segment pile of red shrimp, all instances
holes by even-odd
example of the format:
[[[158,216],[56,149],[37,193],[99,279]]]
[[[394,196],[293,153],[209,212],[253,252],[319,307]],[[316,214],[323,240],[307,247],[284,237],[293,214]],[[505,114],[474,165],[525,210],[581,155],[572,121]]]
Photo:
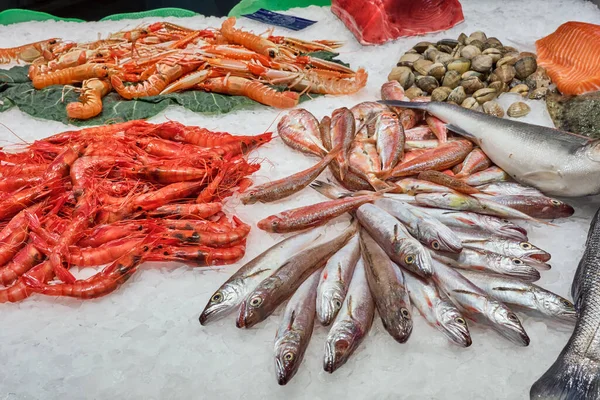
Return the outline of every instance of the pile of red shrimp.
[[[19,152],[0,152],[0,286],[0,303],[20,301],[34,293],[87,299],[102,296],[113,291],[130,278],[144,261],[178,261],[200,266],[227,264],[241,260],[245,251],[245,239],[251,228],[235,217],[229,220],[222,211],[222,200],[237,190],[241,192],[251,184],[248,176],[260,168],[258,164],[249,162],[245,156],[248,152],[270,140],[271,133],[254,136],[237,136],[173,122],[153,124],[142,121],[132,122],[65,132],[30,144]],[[86,280],[77,280],[69,269],[74,266],[85,267],[106,266]]]

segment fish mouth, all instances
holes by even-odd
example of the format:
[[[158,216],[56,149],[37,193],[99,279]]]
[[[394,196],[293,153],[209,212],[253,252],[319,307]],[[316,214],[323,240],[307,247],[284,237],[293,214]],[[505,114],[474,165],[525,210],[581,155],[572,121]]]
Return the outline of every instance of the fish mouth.
[[[515,344],[523,347],[527,347],[530,343],[530,339],[527,334],[521,326],[503,325],[503,326],[495,328],[496,332],[511,342]]]
[[[417,259],[415,263],[419,274],[424,277],[429,277],[433,275],[433,262],[430,255],[428,251],[424,251],[417,255]]]
[[[533,282],[537,281],[541,278],[541,274],[537,269],[529,265],[524,266],[526,267],[515,270],[514,268],[511,272],[511,275],[528,282]]]
[[[439,242],[441,246],[440,250],[449,252],[454,253],[460,253],[463,249],[462,245],[462,241],[458,240],[446,239],[440,237],[438,241]]]
[[[336,352],[335,348],[337,347],[337,342],[328,342],[325,346],[325,352],[323,368],[327,373],[333,373],[337,369],[336,356]]]
[[[540,262],[545,263],[551,259],[551,255],[548,253],[544,251],[541,250],[537,252],[532,254],[529,254],[526,258],[532,259],[532,260]]]
[[[472,346],[472,340],[470,336],[470,332],[466,326],[464,327],[456,325],[452,325],[448,326],[444,326],[444,332],[447,338],[454,343],[462,347],[466,348]]]
[[[275,365],[276,377],[278,384],[282,386],[287,384],[289,381],[289,377],[285,368],[282,362],[279,358],[275,357]]]
[[[239,328],[245,328],[246,326],[246,320],[245,316],[246,306],[245,302],[242,302],[240,305],[238,317],[236,320],[236,327]]]

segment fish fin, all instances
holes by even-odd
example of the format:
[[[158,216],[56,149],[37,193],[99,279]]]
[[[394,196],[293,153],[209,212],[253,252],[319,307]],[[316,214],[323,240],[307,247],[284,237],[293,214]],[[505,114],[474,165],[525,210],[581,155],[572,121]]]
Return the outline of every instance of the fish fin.
[[[244,277],[247,278],[251,278],[251,277],[259,275],[263,273],[264,272],[270,271],[271,270],[267,268],[265,269],[261,269],[257,271],[253,272],[253,273],[246,276]]]
[[[595,360],[580,354],[574,354],[570,349],[573,336],[552,366],[534,383],[530,390],[530,399],[563,399],[567,400],[584,399],[596,399],[600,398],[600,364]]]
[[[492,290],[497,291],[513,292],[520,293],[526,293],[529,291],[525,289],[520,289],[505,287],[493,287]]]
[[[452,291],[452,292],[457,293],[470,295],[474,295],[474,296],[487,298],[488,297],[484,295],[479,293],[473,292],[468,290],[457,289]]]
[[[296,316],[296,310],[293,310],[291,314],[290,321],[289,321],[287,329],[290,330],[292,329]]]
[[[471,225],[471,226],[476,225],[476,223],[470,220],[460,217],[459,217],[456,219],[466,224]]]
[[[446,124],[447,129],[460,135],[470,139],[476,139],[476,137],[455,125],[451,124]]]
[[[354,319],[353,315],[352,314],[353,309],[352,308],[352,297],[353,296],[349,295],[347,301],[347,307],[348,311],[347,312],[348,316],[352,319]]]
[[[562,182],[562,178],[561,174],[556,171],[550,170],[538,170],[523,174],[519,179],[525,179],[529,181],[543,181],[545,186],[546,190],[558,191],[562,191],[566,189],[566,185]]]
[[[413,109],[424,110],[425,112],[428,108],[428,103],[426,102],[412,102],[408,101],[390,100],[379,100],[378,103],[383,104],[388,106],[404,108]]]

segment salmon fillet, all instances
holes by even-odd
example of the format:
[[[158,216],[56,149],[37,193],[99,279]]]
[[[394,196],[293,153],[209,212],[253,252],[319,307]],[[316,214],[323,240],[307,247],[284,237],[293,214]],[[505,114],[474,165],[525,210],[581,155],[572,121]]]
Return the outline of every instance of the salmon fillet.
[[[562,25],[553,33],[535,42],[538,54],[537,63],[545,69],[561,93],[569,95],[575,95],[600,90],[600,25],[571,21]]]

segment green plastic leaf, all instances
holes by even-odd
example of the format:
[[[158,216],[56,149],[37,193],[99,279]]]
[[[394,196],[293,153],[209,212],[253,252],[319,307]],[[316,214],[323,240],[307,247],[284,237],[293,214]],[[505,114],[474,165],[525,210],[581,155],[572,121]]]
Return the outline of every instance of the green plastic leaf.
[[[350,64],[344,62],[336,58],[340,54],[326,51],[318,51],[316,52],[307,53],[306,55],[311,56],[309,57],[319,58],[323,60],[328,61],[334,62],[347,67],[349,68]]]
[[[30,82],[28,76],[28,72],[29,66],[15,66],[10,69],[6,70],[0,70],[0,83],[23,83]]]

